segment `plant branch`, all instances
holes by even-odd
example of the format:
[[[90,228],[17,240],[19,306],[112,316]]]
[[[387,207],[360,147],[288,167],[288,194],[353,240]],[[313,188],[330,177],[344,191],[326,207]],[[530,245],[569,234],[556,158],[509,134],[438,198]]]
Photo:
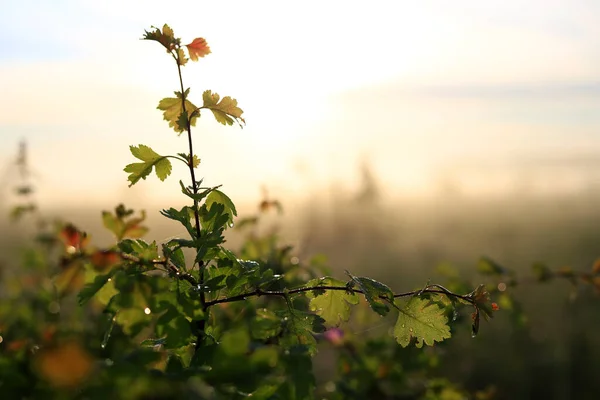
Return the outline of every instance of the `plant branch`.
[[[276,296],[285,297],[289,295],[316,290],[341,290],[361,294],[365,294],[365,292],[359,289],[349,288],[345,286],[312,286],[280,291],[266,291],[261,289],[257,289],[253,291],[230,297],[218,299],[206,302],[206,308],[218,304],[245,300],[246,298],[256,296]],[[429,293],[443,294],[447,296],[457,298],[474,305],[475,303],[470,294],[463,295],[452,292],[440,285],[429,285],[422,289],[394,294],[394,298],[398,298],[407,297]],[[379,297],[385,300],[388,299],[384,296]]]
[[[174,274],[179,279],[185,280],[189,283],[194,287],[197,287],[199,284],[197,280],[191,274],[183,272],[178,268],[174,265],[168,262],[165,258],[164,260],[153,260],[149,261],[149,263],[156,266],[159,265],[163,266],[167,271]],[[119,255],[123,260],[131,261],[138,264],[142,264],[147,261],[143,260],[138,257],[125,253],[119,253]]]

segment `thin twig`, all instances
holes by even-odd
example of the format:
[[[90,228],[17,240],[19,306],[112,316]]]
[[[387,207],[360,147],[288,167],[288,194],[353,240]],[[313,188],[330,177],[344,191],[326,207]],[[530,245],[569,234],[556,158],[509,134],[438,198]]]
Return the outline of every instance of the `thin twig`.
[[[147,261],[143,260],[138,257],[125,253],[119,253],[120,257],[126,260],[141,264],[147,262],[153,265],[160,265],[164,267],[168,272],[172,273],[179,279],[185,280],[189,283],[194,287],[198,287],[198,282],[191,274],[183,272],[177,267],[166,260],[153,260]]]
[[[360,294],[364,294],[364,291],[359,289],[349,288],[345,286],[310,286],[281,291],[266,291],[261,289],[257,289],[253,291],[238,295],[205,302],[207,308],[213,305],[245,300],[249,297],[270,296],[278,296],[283,297],[294,294],[316,290],[324,290],[341,291],[339,290]],[[393,295],[394,298],[408,297],[428,293],[444,294],[450,297],[454,297],[465,301],[471,304],[475,304],[473,298],[469,295],[463,295],[454,293],[446,289],[439,285],[430,285],[424,289],[415,290],[407,292],[399,293]],[[381,299],[388,299],[384,296],[380,296]]]

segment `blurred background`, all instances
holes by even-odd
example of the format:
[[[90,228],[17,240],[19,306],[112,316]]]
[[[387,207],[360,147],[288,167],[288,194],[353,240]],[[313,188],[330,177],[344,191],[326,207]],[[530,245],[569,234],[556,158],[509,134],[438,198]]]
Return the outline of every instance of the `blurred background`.
[[[26,140],[35,199],[46,214],[63,216],[92,233],[98,244],[110,243],[110,236],[101,229],[100,210],[109,210],[119,203],[148,210],[152,239],[162,240],[181,233],[162,219],[156,210],[185,204],[177,181],[186,177],[185,169],[175,165],[172,177],[162,183],[152,176],[130,189],[122,168],[133,160],[127,145],[147,144],[161,155],[185,151],[187,141],[169,129],[155,105],[179,87],[175,65],[154,42],[140,42],[144,29],[168,23],[186,44],[199,36],[206,38],[213,54],[184,68],[184,85],[191,87],[191,101],[207,89],[238,99],[248,125],[243,130],[219,125],[205,115],[195,129],[196,150],[201,159],[200,174],[208,185],[222,184],[242,216],[253,213],[265,193],[283,203],[285,214],[267,220],[304,257],[323,252],[340,278],[346,269],[387,281],[397,292],[440,280],[439,266],[452,265],[464,274],[474,273],[479,256],[489,256],[527,278],[532,264],[542,262],[553,268],[568,266],[578,271],[589,270],[599,255],[600,230],[600,3],[590,0],[421,1],[319,2],[232,1],[226,3],[202,1],[3,1],[0,22],[0,202],[4,256],[25,233],[8,222],[8,211],[15,201],[14,187],[20,179],[15,167],[20,141]],[[600,388],[596,378],[600,370],[598,297],[592,291],[573,296],[567,282],[519,287],[515,293],[528,317],[518,328],[502,314],[473,341],[465,329],[449,342],[439,373],[475,389],[494,384],[518,398],[593,398]],[[232,247],[240,241],[233,232]]]

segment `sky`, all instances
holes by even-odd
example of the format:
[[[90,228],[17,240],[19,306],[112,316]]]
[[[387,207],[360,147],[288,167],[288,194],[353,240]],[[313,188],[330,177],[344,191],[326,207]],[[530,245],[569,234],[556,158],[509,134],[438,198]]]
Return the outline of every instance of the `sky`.
[[[368,162],[391,197],[409,193],[429,193],[441,182],[454,179],[473,192],[509,188],[513,177],[535,169],[536,162],[571,166],[571,161],[600,155],[600,3],[594,0],[414,1],[172,1],[0,0],[0,181],[14,178],[8,164],[15,156],[20,140],[26,139],[41,201],[68,206],[86,203],[108,208],[119,201],[169,204],[187,171],[179,166],[164,184],[152,176],[129,190],[123,167],[134,160],[127,147],[145,143],[162,155],[186,151],[186,141],[169,128],[155,105],[178,88],[175,64],[156,42],[139,41],[145,29],[168,23],[185,44],[204,36],[213,53],[184,67],[184,85],[190,87],[192,102],[206,89],[237,99],[248,124],[243,129],[218,125],[208,114],[202,117],[193,134],[201,161],[200,174],[208,185],[222,184],[234,200],[258,200],[262,187],[291,201],[308,197],[336,182],[351,187],[356,184],[359,163]],[[545,188],[554,186],[552,177],[534,171],[531,178]],[[574,181],[572,174],[563,181]]]

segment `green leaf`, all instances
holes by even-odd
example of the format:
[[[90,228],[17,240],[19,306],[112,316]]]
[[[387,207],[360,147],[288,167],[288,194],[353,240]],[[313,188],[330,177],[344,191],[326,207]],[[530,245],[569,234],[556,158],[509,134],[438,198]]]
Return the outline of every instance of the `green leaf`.
[[[172,127],[176,132],[180,134],[186,130],[187,128],[188,115],[190,115],[189,122],[191,126],[195,126],[196,121],[199,115],[198,108],[188,100],[185,100],[185,111],[187,115],[183,115],[184,113],[183,102],[181,98],[175,97],[177,98],[165,98],[159,101],[158,109],[163,111],[163,119],[169,122],[169,127]]]
[[[488,257],[482,257],[479,261],[477,268],[479,272],[485,275],[504,275],[508,273],[507,269]]]
[[[254,339],[263,340],[279,335],[282,329],[280,318],[273,312],[265,308],[256,310],[256,315],[250,322],[250,331],[251,335]]]
[[[286,348],[303,347],[311,354],[316,354],[316,340],[313,334],[325,332],[324,319],[317,315],[293,309],[288,310],[281,310],[276,313],[281,318],[283,332],[280,344]]]
[[[235,120],[241,127],[245,120],[241,116],[243,112],[237,105],[237,100],[227,96],[221,99],[217,93],[213,94],[211,90],[208,90],[203,93],[203,99],[204,103],[201,108],[209,109],[212,111],[215,118],[218,122],[224,125],[232,125]]]
[[[122,204],[115,209],[115,214],[107,211],[103,211],[102,214],[103,225],[114,234],[118,241],[125,237],[138,238],[147,233],[148,228],[140,224],[146,219],[146,212],[142,209],[140,218],[131,216],[134,211],[132,210],[126,210]]]
[[[224,333],[220,339],[220,343],[221,351],[228,356],[245,355],[247,351],[250,344],[250,339],[246,331],[241,329],[235,330],[229,330]]]
[[[287,377],[285,384],[280,388],[281,398],[293,400],[309,400],[314,399],[315,381],[311,356],[296,349],[293,349],[284,359],[285,370]]]
[[[211,202],[209,207],[208,203],[205,203],[200,209],[199,215],[201,222],[201,224],[206,233],[221,231],[226,227],[231,218],[231,214],[227,213],[223,204],[215,202]]]
[[[162,246],[164,256],[179,269],[184,271],[187,269],[186,264],[185,257],[182,249],[174,242],[170,241]]]
[[[373,310],[382,316],[387,314],[390,309],[388,304],[394,304],[394,295],[391,289],[387,285],[367,277],[358,277],[354,276],[347,271],[346,272],[350,277],[352,281],[348,283],[354,284],[362,291],[366,299]]]
[[[96,276],[93,282],[87,284],[82,288],[77,297],[79,305],[83,305],[89,301],[96,293],[100,291],[109,280],[112,276],[116,270],[112,270],[108,274],[100,275]]]
[[[131,187],[141,179],[145,179],[151,172],[154,166],[157,177],[163,182],[171,173],[171,162],[164,156],[162,156],[153,151],[150,147],[143,145],[138,145],[140,147],[130,146],[130,150],[133,155],[144,162],[140,163],[134,163],[127,165],[124,169],[124,171],[130,173],[127,179],[131,182],[129,186]]]
[[[160,214],[168,218],[179,222],[185,227],[189,234],[193,237],[197,237],[196,231],[192,225],[191,220],[192,211],[190,207],[185,206],[180,210],[176,210],[175,208],[171,208],[167,210],[160,210]]]
[[[145,328],[151,321],[150,316],[146,315],[143,309],[137,308],[129,308],[127,309],[122,309],[117,312],[115,318],[115,322],[119,324],[123,330],[127,335],[135,336]]]
[[[121,232],[123,231],[124,224],[123,220],[116,217],[111,213],[107,211],[102,211],[102,217],[103,225],[109,230],[118,238],[120,239]]]
[[[308,282],[307,286],[314,286],[315,290],[311,292],[307,292],[307,297],[311,299],[309,305],[310,309],[319,315],[330,325],[337,326],[344,321],[348,321],[350,314],[350,305],[355,305],[359,303],[359,299],[357,295],[351,291],[335,290],[318,290],[319,286],[331,286],[344,287],[345,283],[329,277],[317,279]]]
[[[188,344],[191,339],[191,327],[189,322],[176,308],[171,307],[168,311],[159,317],[156,323],[156,334],[160,337],[165,337],[165,348],[177,348]]]
[[[141,239],[125,239],[118,243],[118,248],[122,251],[136,256],[143,260],[150,261],[158,258],[158,248],[155,241],[148,243]]]
[[[443,309],[428,300],[425,300],[418,297],[412,297],[404,307],[400,308],[399,315],[393,333],[398,343],[403,347],[407,347],[414,337],[416,340],[416,347],[420,348],[425,344],[430,346],[434,345],[435,340],[439,342],[451,337],[447,319]]]
[[[207,197],[205,204],[208,210],[213,203],[217,203],[221,204],[225,207],[224,211],[229,215],[228,222],[229,226],[233,226],[233,217],[237,215],[237,211],[233,202],[229,197],[219,190],[213,189]]]
[[[204,199],[207,196],[214,190],[220,186],[205,189],[202,191],[194,194],[193,191],[192,187],[186,187],[182,181],[180,181],[180,185],[182,190],[182,193],[191,198],[195,200],[200,201]]]
[[[197,168],[198,167],[200,163],[200,159],[194,154],[192,158],[192,164],[193,168]],[[178,153],[179,157],[180,156],[188,162],[189,162],[189,154],[183,153]]]

